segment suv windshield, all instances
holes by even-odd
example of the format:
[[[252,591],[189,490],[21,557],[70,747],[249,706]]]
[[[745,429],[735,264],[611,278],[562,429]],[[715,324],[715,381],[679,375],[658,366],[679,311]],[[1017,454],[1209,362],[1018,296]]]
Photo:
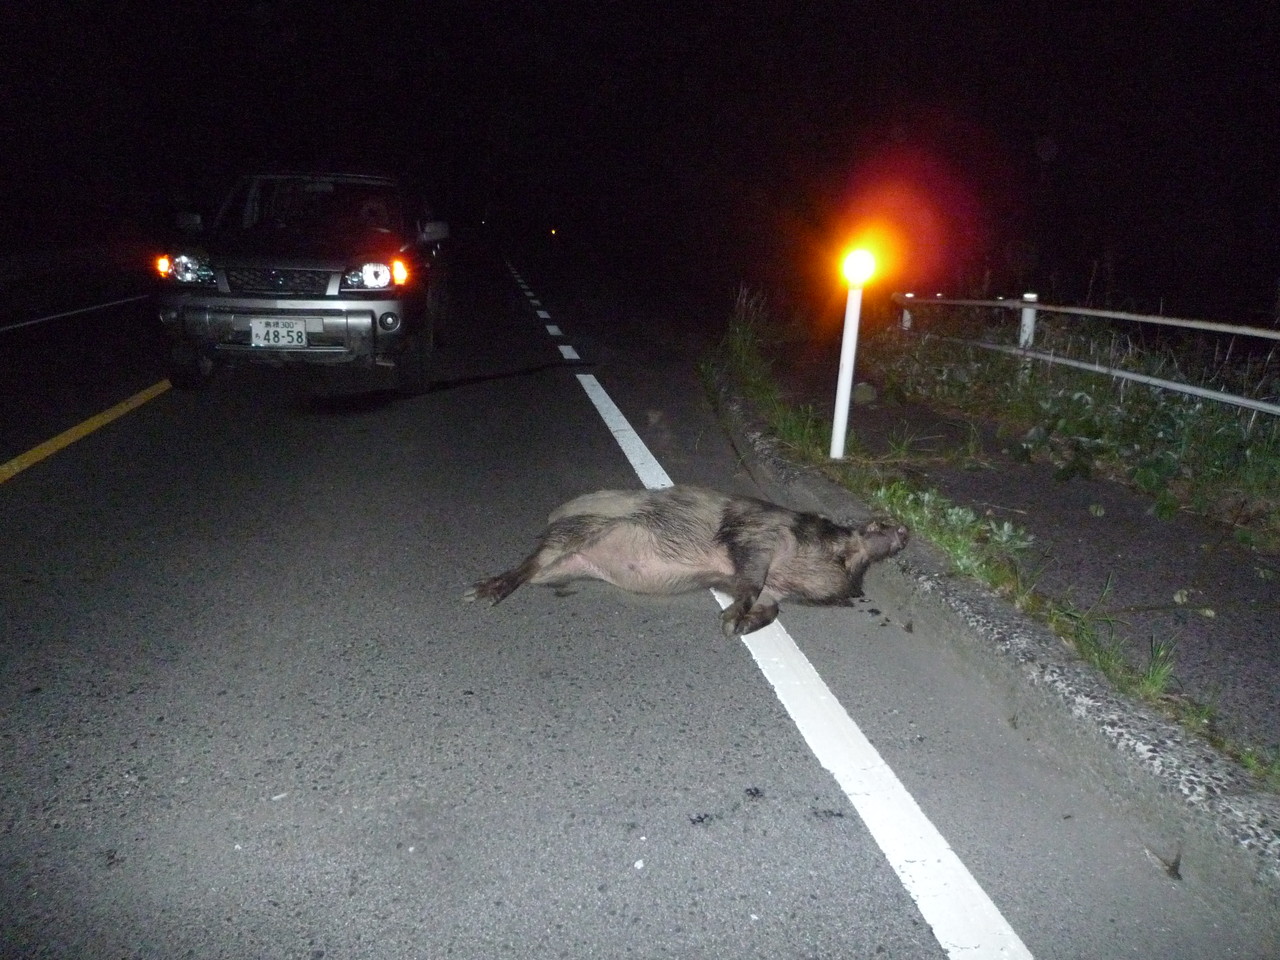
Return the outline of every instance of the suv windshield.
[[[401,195],[393,184],[368,179],[306,176],[250,177],[239,182],[221,209],[215,224],[215,233],[280,231],[347,235],[372,232],[400,235],[404,233],[405,220]]]

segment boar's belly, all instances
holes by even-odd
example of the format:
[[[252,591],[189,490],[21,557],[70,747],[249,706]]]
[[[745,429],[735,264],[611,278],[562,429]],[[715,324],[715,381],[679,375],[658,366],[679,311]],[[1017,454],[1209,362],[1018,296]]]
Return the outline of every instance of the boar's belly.
[[[628,525],[616,529],[587,548],[567,556],[555,566],[555,576],[569,579],[586,577],[600,579],[631,592],[653,594],[673,594],[727,583],[732,573],[732,566],[726,551],[710,542],[673,543],[658,539],[642,527]]]

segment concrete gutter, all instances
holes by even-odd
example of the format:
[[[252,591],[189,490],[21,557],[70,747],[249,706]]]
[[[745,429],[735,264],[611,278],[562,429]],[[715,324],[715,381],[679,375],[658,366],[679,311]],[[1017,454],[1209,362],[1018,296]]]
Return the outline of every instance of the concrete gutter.
[[[916,539],[894,560],[875,566],[869,576],[874,593],[898,604],[916,632],[954,645],[976,670],[1005,693],[1017,728],[1052,740],[1104,787],[1117,804],[1140,815],[1149,833],[1143,840],[1172,876],[1201,879],[1227,898],[1252,902],[1260,910],[1280,910],[1280,796],[1264,790],[1243,768],[1175,724],[1143,706],[1118,695],[1098,672],[1075,657],[1056,635],[977,582],[955,575],[940,552]],[[794,508],[815,511],[839,520],[861,520],[872,512],[849,492],[813,470],[787,461],[748,406],[721,385],[718,403],[720,417],[745,467],[767,496]]]

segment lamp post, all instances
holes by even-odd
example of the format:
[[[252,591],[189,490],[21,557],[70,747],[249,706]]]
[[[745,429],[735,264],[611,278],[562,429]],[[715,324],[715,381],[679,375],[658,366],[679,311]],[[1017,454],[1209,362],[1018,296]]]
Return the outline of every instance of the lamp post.
[[[855,249],[845,257],[842,267],[843,274],[849,285],[841,349],[830,452],[830,459],[840,459],[844,458],[847,424],[853,381],[863,287],[874,273],[875,263],[873,255],[865,249]]]

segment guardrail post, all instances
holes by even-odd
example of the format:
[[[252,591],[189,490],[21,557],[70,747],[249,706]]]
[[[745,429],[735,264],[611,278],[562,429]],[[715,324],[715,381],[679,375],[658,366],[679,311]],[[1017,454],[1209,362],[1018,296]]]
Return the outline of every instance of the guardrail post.
[[[1029,292],[1023,294],[1022,299],[1024,306],[1021,312],[1021,321],[1019,335],[1019,348],[1028,349],[1033,345],[1035,332],[1035,322],[1036,310],[1033,305],[1038,301],[1038,294]]]
[[[912,327],[912,317],[908,308],[904,305],[901,312],[900,324],[902,331],[910,331]],[[904,298],[913,298],[914,293],[908,293],[904,294]]]

